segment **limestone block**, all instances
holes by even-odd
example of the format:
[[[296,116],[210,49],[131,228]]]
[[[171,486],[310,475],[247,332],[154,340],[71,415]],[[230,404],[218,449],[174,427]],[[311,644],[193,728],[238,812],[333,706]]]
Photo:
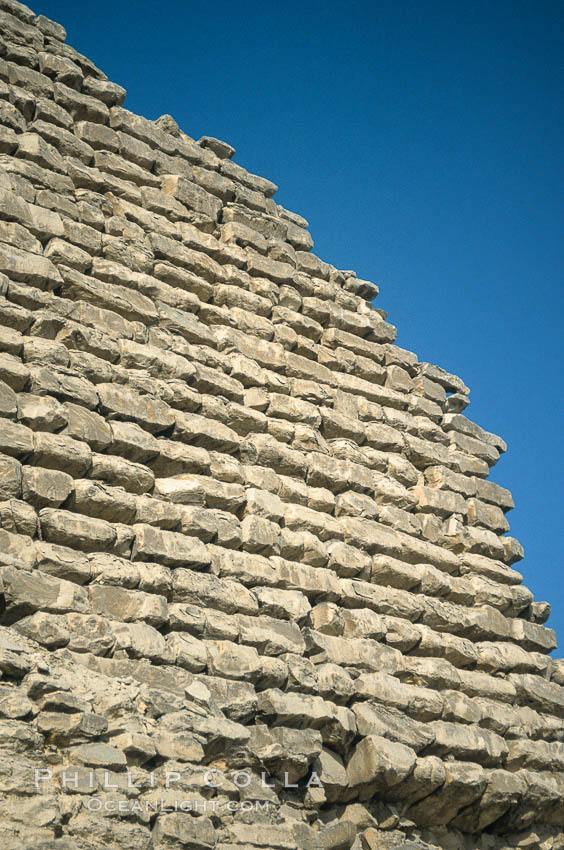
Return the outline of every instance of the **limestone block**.
[[[238,519],[227,511],[213,510],[210,513],[215,523],[216,531],[215,541],[216,545],[231,549],[239,549],[242,544],[242,526]]]
[[[401,744],[389,741],[377,735],[370,735],[363,738],[357,746],[347,765],[347,776],[349,784],[353,787],[357,788],[362,798],[366,798],[376,791],[383,791],[398,785],[413,772],[416,761],[415,753],[409,748]]]
[[[49,542],[78,549],[82,551],[109,551],[117,541],[117,532],[113,525],[104,520],[81,516],[66,510],[60,510],[49,508],[42,508],[39,513],[39,522],[43,538]]]
[[[164,175],[161,180],[162,190],[167,194],[175,198],[189,209],[202,214],[215,221],[222,206],[220,201],[211,195],[199,186],[185,177],[177,175]]]
[[[539,676],[528,674],[509,674],[508,679],[508,684],[515,688],[519,701],[540,711],[545,711],[560,717],[564,716],[564,688]]]
[[[289,652],[295,653],[299,655],[303,654],[305,647],[305,643],[298,626],[263,615],[256,617],[252,617],[240,614],[238,618],[240,641],[254,647],[263,655],[278,655]]]
[[[332,702],[324,700],[320,697],[288,692],[284,693],[275,687],[262,691],[258,696],[258,716],[277,720],[276,724],[293,727],[319,729],[327,746],[340,750],[346,747],[356,733],[356,727],[353,714],[348,709],[334,705]]]
[[[216,843],[216,833],[211,820],[206,817],[196,819],[190,815],[178,812],[160,817],[152,833],[152,841],[156,850],[163,850],[175,845],[193,849],[212,850]]]
[[[23,365],[20,358],[3,352],[0,356],[0,377],[3,381],[4,391],[8,393],[9,402],[9,406],[7,406],[8,399],[5,399],[3,405],[5,412],[3,415],[13,416],[13,398],[9,391],[9,387],[13,391],[17,392],[24,389],[28,383],[30,375],[29,369]]]
[[[366,578],[370,571],[370,557],[342,541],[331,541],[327,546],[328,559],[327,562],[328,567],[332,569],[341,577],[348,577],[357,576]]]
[[[508,678],[503,679],[490,676],[480,671],[463,670],[459,670],[458,674],[460,682],[458,686],[462,692],[471,697],[484,697],[498,700],[502,702],[513,703],[516,695],[516,688],[514,683]]]
[[[381,587],[364,581],[344,579],[339,584],[341,597],[346,607],[353,608],[368,607],[380,614],[387,614],[399,616],[408,620],[417,621],[423,610],[423,606],[415,594],[393,588]]]
[[[141,464],[132,462],[120,457],[93,453],[90,477],[95,480],[100,480],[116,486],[120,486],[132,493],[139,494],[149,491],[153,488],[155,477],[152,471]]]
[[[429,724],[429,732],[434,735],[434,740],[427,753],[444,757],[447,753],[453,755],[457,759],[474,762],[491,767],[505,762],[508,752],[508,747],[503,738],[493,732],[470,725],[462,727],[458,724],[436,720]]]
[[[276,587],[284,580],[279,574],[282,569],[263,556],[240,552],[236,553],[211,545],[207,547],[212,561],[211,569],[213,574],[222,577],[231,577],[236,579],[246,586],[262,585]],[[284,589],[301,590],[297,587],[287,587]]]
[[[440,788],[414,805],[408,810],[410,818],[415,821],[418,825],[435,827],[441,824],[450,823],[460,811],[482,797],[487,784],[487,775],[481,767],[470,763],[451,761],[444,764],[446,776],[444,783]]]
[[[377,640],[381,640],[386,633],[386,627],[383,618],[372,610],[368,608],[351,609],[339,609],[340,617],[342,621],[342,633],[345,638],[371,638]]]
[[[452,573],[458,569],[458,556],[446,549],[427,542],[419,540],[401,531],[393,531],[382,524],[364,518],[348,517],[339,519],[346,542],[372,553],[379,553],[388,555],[410,563],[430,563],[447,573]]]
[[[446,448],[439,444],[434,444],[426,440],[423,440],[410,434],[406,434],[405,438],[407,459],[418,469],[424,469],[438,465],[449,467],[453,465],[451,456]]]
[[[182,484],[168,485],[169,495],[174,491],[175,495],[181,492],[183,487],[186,493],[191,488],[194,493],[198,493],[198,502],[203,497],[203,501],[208,507],[221,509],[237,513],[244,506],[246,497],[244,488],[238,484],[225,483],[217,480],[210,476],[185,474],[174,478]]]
[[[70,637],[70,632],[63,617],[38,611],[31,615],[24,618],[14,624],[15,630],[20,634],[50,649],[54,649],[65,646],[69,643]]]
[[[393,676],[383,672],[374,672],[372,673],[362,673],[355,681],[355,687],[357,695],[362,698],[368,698],[389,707],[404,711],[416,720],[426,721],[436,719],[442,715],[444,702],[442,695],[431,689],[403,683]]]
[[[556,647],[556,637],[553,630],[535,623],[530,623],[525,620],[515,618],[510,621],[511,637],[520,643],[523,648],[530,651],[549,652]]]
[[[462,496],[458,493],[436,489],[429,487],[420,487],[415,490],[418,500],[418,507],[420,511],[435,513],[439,516],[444,517],[454,514],[465,516],[468,511],[471,510],[470,506],[475,500],[469,500],[468,506]],[[470,522],[474,516],[471,514]]]
[[[240,450],[240,458],[243,463],[264,466],[272,469],[276,472],[285,475],[294,475],[303,478],[305,474],[304,464],[305,460],[304,454],[286,447],[270,435],[262,434],[256,434],[241,442]]]
[[[506,672],[529,672],[542,674],[546,671],[550,660],[544,655],[537,652],[531,653],[514,644],[506,643],[481,642],[476,644],[477,656],[477,666],[481,669],[494,673],[501,671]]]
[[[44,251],[44,255],[56,265],[62,264],[76,269],[80,272],[85,272],[90,268],[92,261],[88,253],[77,246],[70,244],[62,239],[54,238],[49,242]]]
[[[145,623],[119,623],[111,622],[110,627],[115,638],[114,651],[124,651],[133,658],[147,658],[158,663],[171,660],[167,644],[161,634],[154,628]]]
[[[455,689],[460,686],[461,678],[467,671],[459,671],[449,662],[443,659],[435,658],[417,658],[409,656],[405,656],[398,676],[402,682],[438,690]]]
[[[3,382],[0,385],[0,415],[9,417],[13,419],[16,417],[18,407],[17,396],[13,389]]]
[[[510,622],[498,611],[489,605],[483,605],[470,609],[460,605],[455,605],[438,600],[433,600],[428,597],[424,601],[425,607],[422,622],[438,630],[444,629],[472,640],[504,640],[510,636]]]
[[[299,623],[307,617],[311,607],[309,602],[303,594],[297,591],[274,589],[267,587],[257,587],[252,591],[258,602],[260,612],[277,619],[289,620],[293,622]]]
[[[155,594],[102,585],[92,585],[87,589],[94,613],[125,622],[145,621],[151,625],[158,627],[168,620],[166,600],[161,596]]]
[[[112,442],[106,450],[109,454],[120,455],[135,463],[142,463],[149,462],[159,454],[159,444],[153,435],[147,432],[137,424],[132,422],[121,422],[112,420],[111,428]]]
[[[412,654],[419,656],[443,657],[449,662],[458,668],[473,667],[477,662],[477,652],[473,643],[463,638],[452,635],[439,634],[426,626],[418,625],[420,636],[417,646],[412,649]]]
[[[307,653],[314,663],[322,663],[326,661],[340,665],[372,671],[380,670],[382,664],[390,663],[388,659],[392,659],[392,652],[388,648],[374,640],[359,638],[345,638],[317,632],[307,627],[304,631]]]
[[[487,558],[478,554],[462,553],[460,557],[461,564],[460,571],[463,575],[470,572],[486,576],[491,579],[502,584],[516,585],[523,581],[522,575],[501,562]]]
[[[73,492],[74,484],[72,477],[65,472],[33,467],[23,467],[22,491],[23,499],[38,508],[49,507],[59,507],[69,496]]]
[[[68,506],[73,510],[83,514],[114,522],[131,523],[136,515],[136,501],[134,496],[130,494],[123,488],[110,486],[101,482],[86,480],[77,480],[74,486],[74,491]]]
[[[295,783],[307,774],[310,768],[322,751],[321,735],[317,731],[309,730],[288,729],[283,727],[270,729],[261,723],[253,728],[249,744],[250,751],[259,764],[265,765],[270,773],[287,783]]]
[[[22,425],[16,424],[8,420],[3,419],[0,431],[0,450],[5,454],[15,457],[24,458],[30,455],[33,449],[33,432],[28,428]]]
[[[81,406],[67,402],[63,405],[66,422],[61,434],[71,437],[75,440],[87,443],[94,451],[99,452],[107,448],[112,440],[112,433],[109,426],[100,415]]]
[[[195,366],[184,357],[171,351],[164,351],[152,345],[142,345],[129,339],[119,340],[120,363],[129,369],[144,369],[151,375],[155,377],[174,378],[190,381],[195,373]]]
[[[1,576],[5,609],[2,616],[4,624],[10,624],[37,611],[56,614],[74,611],[81,613],[89,613],[90,605],[86,591],[73,583],[44,575],[37,575],[12,566],[7,566],[2,568]]]
[[[84,275],[78,271],[63,267],[63,277],[62,290],[64,297],[74,300],[83,300],[96,307],[113,311],[131,321],[140,321],[152,325],[157,319],[157,309],[151,300],[145,296],[119,285],[111,285]]]
[[[82,84],[83,91],[90,95],[99,99],[109,107],[116,105],[120,107],[127,93],[124,88],[110,81],[93,76],[86,76]]]
[[[151,468],[158,477],[172,477],[182,473],[194,473],[207,474],[210,469],[210,457],[206,449],[162,438],[159,441],[159,455],[151,461]]]
[[[295,850],[296,846],[292,832],[289,828],[282,825],[270,825],[269,830],[270,836],[265,835],[265,831],[260,825],[250,824],[235,824],[229,827],[228,832],[229,838],[239,845],[245,842],[244,846],[267,847],[269,843],[272,848],[283,850]]]
[[[275,494],[271,493],[266,490],[251,487],[246,490],[245,514],[255,515],[275,523],[280,523],[284,515],[284,507],[280,498]]]
[[[393,708],[367,702],[361,702],[353,706],[358,730],[360,735],[377,735],[408,746],[417,753],[422,750],[427,751],[434,743],[434,736],[432,725],[408,718],[399,711]]]
[[[324,407],[319,410],[322,418],[322,430],[323,434],[326,439],[344,438],[351,439],[359,444],[363,443],[365,438],[365,431],[361,424],[358,420],[339,411]]]
[[[260,668],[259,655],[254,647],[234,644],[229,641],[209,641],[205,641],[208,654],[208,669],[210,674],[230,679],[241,679],[245,681],[251,681],[257,678]]]
[[[113,152],[117,152],[119,148],[119,138],[115,131],[102,124],[89,121],[76,121],[73,130],[77,137],[87,143],[93,148],[98,149],[105,149]]]
[[[91,382],[83,377],[34,365],[30,367],[29,372],[30,384],[29,388],[31,392],[40,395],[49,395],[61,402],[70,401],[94,410],[98,403],[98,396]]]
[[[482,500],[498,506],[505,511],[512,509],[514,504],[510,491],[492,482],[477,478],[474,480],[477,497]]]
[[[307,508],[303,506],[284,505],[284,516],[285,526],[295,531],[308,531],[316,535],[323,541],[330,539],[341,539],[343,533],[340,524],[336,520],[324,513]]]
[[[101,383],[97,385],[97,390],[100,400],[100,409],[102,413],[113,418],[134,419],[147,431],[157,434],[171,428],[175,422],[174,414],[166,404],[158,399],[136,393],[122,386]]]
[[[64,159],[58,151],[51,145],[44,140],[39,134],[31,132],[21,133],[18,139],[18,148],[15,155],[29,160],[51,171],[59,172],[63,174],[67,174],[67,167]]]
[[[308,623],[314,631],[329,635],[338,636],[343,634],[344,628],[344,620],[342,610],[336,604],[329,602],[321,602],[309,611]]]
[[[503,548],[503,560],[506,564],[510,565],[524,558],[524,551],[522,545],[514,538],[505,535],[501,540]]]
[[[155,497],[183,505],[196,505],[203,506],[205,503],[205,494],[199,476],[187,475],[179,475],[169,478],[159,478],[155,480],[154,493]]]
[[[98,383],[104,380],[111,380],[113,372],[108,364],[117,361],[119,355],[119,351],[115,342],[109,335],[93,328],[88,328],[73,321],[69,321],[58,331],[57,341],[63,343],[69,350],[70,364],[86,363],[99,364],[100,372],[93,372],[93,382]]]
[[[385,555],[374,555],[371,560],[371,567],[370,578],[373,583],[385,585],[408,590],[420,584],[423,572],[422,565],[416,565],[408,564],[395,558]]]
[[[191,672],[200,672],[206,669],[207,663],[207,652],[205,643],[193,637],[185,632],[171,632],[166,639],[167,648],[174,663]]]
[[[448,489],[460,494],[464,497],[471,497],[475,495],[478,483],[486,483],[455,472],[443,466],[432,466],[426,468],[424,472],[425,479],[429,487]]]
[[[227,452],[235,452],[239,448],[240,438],[232,429],[223,424],[192,413],[175,412],[174,437],[180,441],[204,448]]]
[[[247,515],[241,523],[241,540],[242,548],[249,552],[267,554],[278,554],[280,550],[278,542],[280,530],[279,525],[264,518],[253,515]]]
[[[14,458],[4,455],[0,457],[0,500],[4,500],[12,498],[19,498],[22,491],[22,465]]]
[[[509,810],[519,804],[527,789],[527,782],[517,774],[500,769],[486,772],[487,782],[485,791],[481,799],[458,816],[453,822],[453,826],[464,830],[478,833],[485,829],[497,820]]]
[[[289,561],[297,561],[309,566],[316,567],[323,567],[327,565],[328,561],[328,555],[326,546],[311,532],[295,532],[282,527],[278,540],[280,548],[280,553],[283,558]]]
[[[210,557],[203,543],[196,538],[192,538],[175,532],[164,531],[145,524],[137,524],[132,527],[136,535],[132,552],[132,560],[153,561],[170,566],[182,566],[187,564],[197,567],[203,567],[210,563]]]
[[[0,527],[10,532],[36,537],[38,528],[38,523],[36,511],[32,506],[21,500],[15,499],[11,499],[0,503]]]
[[[474,525],[480,525],[499,533],[503,533],[509,530],[509,524],[506,519],[503,512],[499,507],[482,502],[478,499],[468,499],[468,521]]]
[[[563,758],[563,745],[557,742],[553,743],[548,743],[544,741],[533,741],[521,739],[508,742],[508,752],[506,764],[508,770],[516,770],[523,767],[541,771],[548,769],[555,772],[562,770]]]
[[[227,578],[221,578],[205,573],[198,573],[191,569],[177,568],[172,575],[173,587],[172,599],[176,602],[187,603],[223,611],[229,614],[239,612],[253,616],[258,612],[258,606],[254,594],[243,586],[240,582]]]
[[[476,457],[486,462],[490,467],[494,465],[499,458],[499,451],[493,446],[473,437],[455,431],[451,431],[451,446],[455,451],[459,451]]]

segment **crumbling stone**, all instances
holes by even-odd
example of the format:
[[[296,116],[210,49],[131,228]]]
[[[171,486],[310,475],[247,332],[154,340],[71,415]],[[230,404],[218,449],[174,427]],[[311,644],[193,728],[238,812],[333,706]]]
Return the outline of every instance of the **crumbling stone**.
[[[13,848],[178,847],[223,850],[372,850],[402,846],[414,850],[555,850],[562,845],[564,674],[562,662],[549,656],[556,644],[548,603],[536,602],[513,564],[523,558],[522,546],[508,534],[512,495],[487,479],[506,443],[466,417],[470,391],[461,379],[395,345],[396,329],[373,304],[378,287],[313,255],[307,220],[272,201],[277,186],[237,165],[231,145],[207,135],[194,142],[169,115],[152,122],[123,108],[125,91],[67,44],[64,28],[13,0],[1,0],[0,82],[0,673],[0,770],[6,790],[0,805],[0,844]],[[125,806],[119,815],[84,806],[86,799]],[[36,789],[29,785],[34,768],[43,778]],[[77,783],[64,785],[71,768]]]

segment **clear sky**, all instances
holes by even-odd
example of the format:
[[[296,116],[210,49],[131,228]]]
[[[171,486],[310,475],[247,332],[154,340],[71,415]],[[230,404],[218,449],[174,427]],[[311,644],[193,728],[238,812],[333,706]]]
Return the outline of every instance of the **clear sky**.
[[[66,26],[70,42],[128,90],[125,106],[152,119],[169,112],[189,136],[213,135],[237,147],[236,161],[281,186],[275,200],[309,219],[316,253],[341,269],[351,269],[380,285],[379,304],[398,327],[398,344],[458,375],[472,388],[469,417],[505,438],[510,449],[493,470],[492,479],[513,491],[517,507],[509,516],[511,531],[525,545],[526,559],[517,565],[538,600],[550,600],[554,610],[549,623],[559,634],[559,655],[564,655],[563,530],[563,258],[564,4],[547,0],[350,0],[346,2],[265,2],[106,0],[40,0],[33,8]]]

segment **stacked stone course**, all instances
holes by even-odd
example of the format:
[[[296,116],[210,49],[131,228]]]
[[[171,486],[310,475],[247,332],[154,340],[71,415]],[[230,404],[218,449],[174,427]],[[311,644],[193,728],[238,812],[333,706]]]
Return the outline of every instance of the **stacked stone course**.
[[[395,345],[396,330],[373,304],[379,288],[316,257],[306,220],[273,201],[277,186],[232,162],[232,147],[208,136],[194,142],[167,115],[153,122],[123,109],[125,91],[65,42],[64,28],[12,0],[0,0],[0,673],[0,845],[8,850],[89,850],[93,848],[261,850],[487,850],[564,848],[564,663],[548,656],[556,645],[547,603],[535,602],[513,565],[524,556],[519,542],[507,535],[511,493],[487,479],[506,444],[465,417],[469,391],[461,379]],[[179,800],[196,802],[195,811],[174,811]]]

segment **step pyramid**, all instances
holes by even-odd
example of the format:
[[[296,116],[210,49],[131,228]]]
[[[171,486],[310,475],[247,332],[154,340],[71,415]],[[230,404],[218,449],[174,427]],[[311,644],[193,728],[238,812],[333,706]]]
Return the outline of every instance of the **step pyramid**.
[[[375,302],[378,287],[315,256],[307,220],[275,203],[276,185],[235,164],[233,147],[212,137],[193,140],[167,114],[154,122],[124,109],[125,90],[65,42],[65,29],[14,0],[0,0],[0,612],[0,845],[7,850],[186,849],[199,850],[483,850],[564,848],[564,662],[549,657],[556,644],[547,602],[535,602],[514,565],[524,554],[518,541],[507,535],[511,493],[487,479],[506,443],[465,416],[469,391],[461,379],[395,345],[396,330]]]

